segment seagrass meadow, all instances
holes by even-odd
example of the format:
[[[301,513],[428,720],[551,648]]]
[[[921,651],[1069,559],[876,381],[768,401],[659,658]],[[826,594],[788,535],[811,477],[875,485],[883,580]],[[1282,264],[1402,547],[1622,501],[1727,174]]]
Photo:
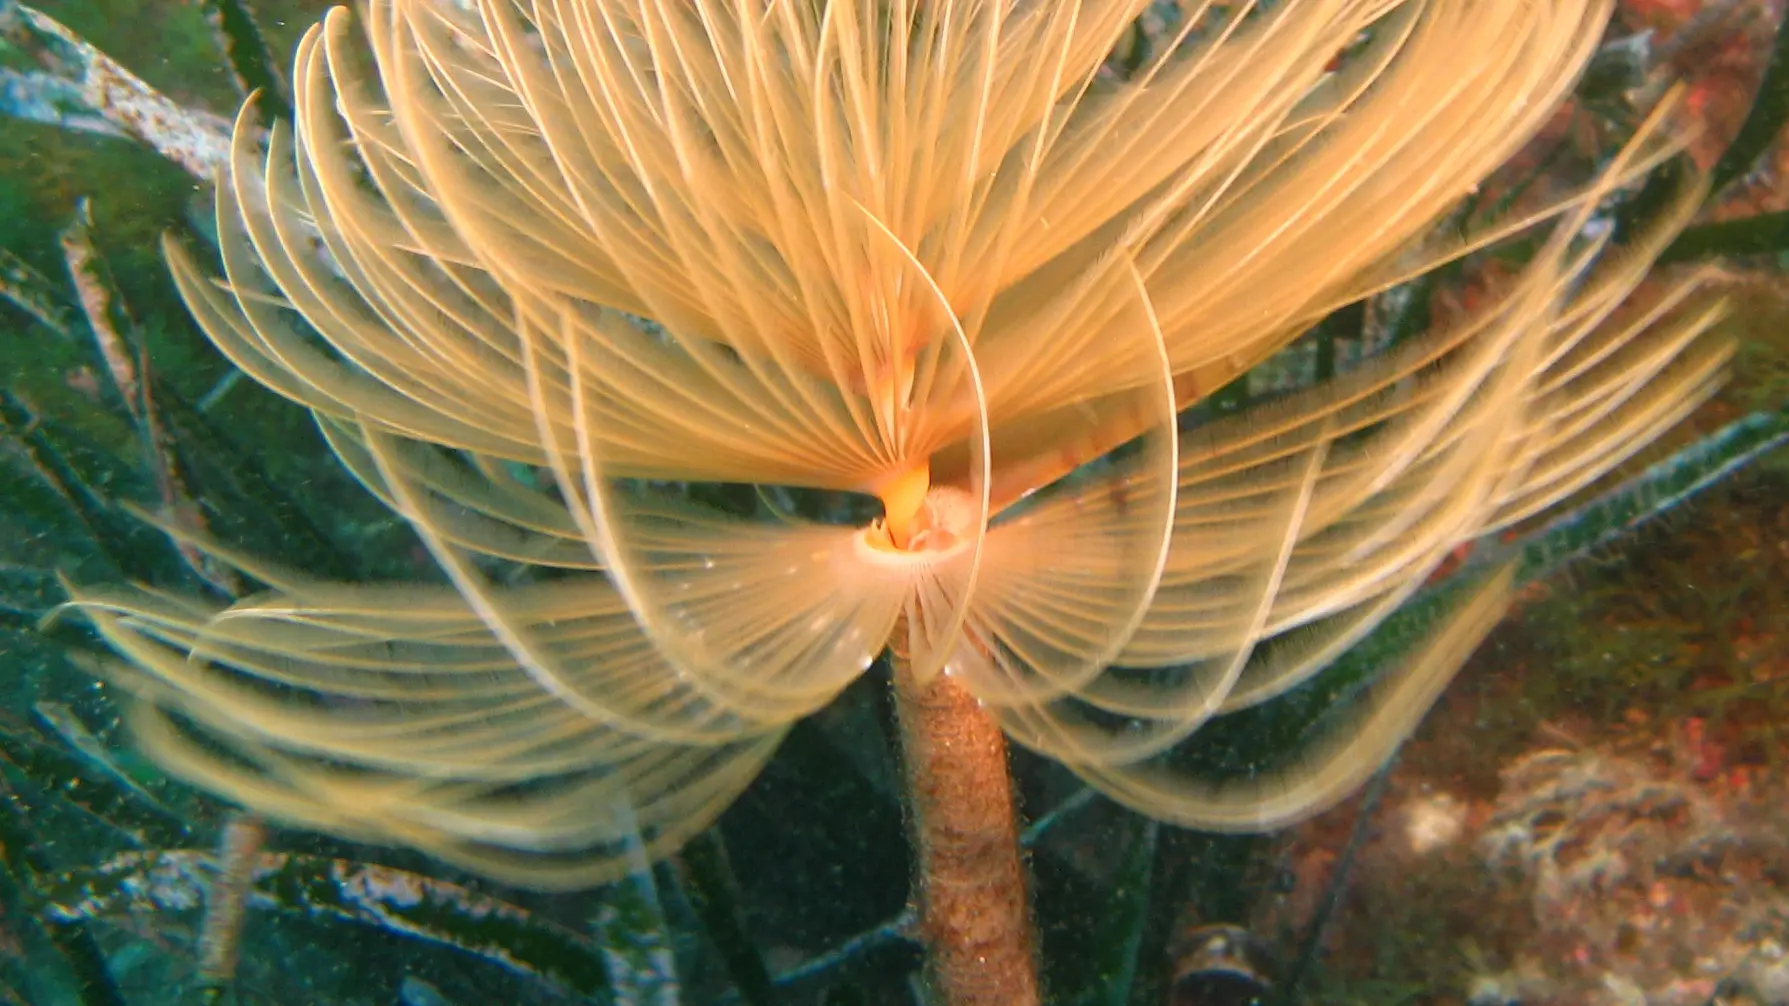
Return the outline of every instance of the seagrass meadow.
[[[0,1003],[695,1003],[1162,1004],[1451,1001],[1598,1002],[1630,987],[1769,999],[1764,908],[1718,950],[1661,949],[1559,894],[1592,869],[1615,905],[1625,878],[1756,869],[1771,892],[1778,768],[1775,545],[1787,419],[1777,254],[1789,244],[1776,138],[1789,111],[1789,32],[1771,3],[1665,5],[1594,0],[799,0],[379,0],[351,10],[301,3],[0,4],[0,662],[9,671],[0,721]],[[1671,793],[1689,837],[1642,832],[1643,796],[1544,839],[1566,780],[1595,776],[1587,792]],[[1538,922],[1458,905],[1473,893],[1527,905]],[[1676,954],[1719,976],[1643,968]]]

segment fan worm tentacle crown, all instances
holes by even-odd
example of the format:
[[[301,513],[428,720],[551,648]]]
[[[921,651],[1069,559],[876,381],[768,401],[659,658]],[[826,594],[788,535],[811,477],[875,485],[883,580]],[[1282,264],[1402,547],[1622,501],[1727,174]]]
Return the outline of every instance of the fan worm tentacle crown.
[[[1436,240],[1433,225],[1544,125],[1600,40],[1609,0],[1286,0],[1270,5],[1191,5],[1181,34],[1122,81],[1099,70],[1144,0],[372,0],[357,24],[340,9],[306,35],[294,61],[294,120],[261,134],[245,109],[217,196],[222,280],[176,245],[167,250],[180,291],[217,347],[254,379],[313,412],[340,461],[416,531],[449,582],[439,587],[329,584],[169,528],[267,588],[226,608],[142,587],[77,588],[73,598],[125,658],[108,671],[138,693],[137,736],[168,769],[274,819],[417,848],[506,880],[547,888],[595,884],[678,847],[748,785],[790,723],[825,704],[894,641],[917,684],[947,673],[1015,742],[1053,757],[1137,810],[1196,827],[1269,828],[1329,805],[1394,745],[1493,621],[1507,586],[1493,579],[1387,681],[1350,728],[1274,779],[1220,789],[1174,770],[1173,748],[1214,717],[1270,699],[1310,678],[1389,615],[1459,543],[1527,516],[1601,475],[1708,395],[1727,359],[1691,277],[1621,308],[1700,193],[1687,189],[1654,229],[1613,254],[1586,228],[1596,203],[1677,150],[1669,99],[1595,182],[1500,229]],[[1482,310],[1326,384],[1185,433],[1179,415],[1331,311],[1521,228],[1536,234],[1534,255]],[[674,483],[746,483],[868,494],[886,509],[871,528],[742,519],[693,504]]]

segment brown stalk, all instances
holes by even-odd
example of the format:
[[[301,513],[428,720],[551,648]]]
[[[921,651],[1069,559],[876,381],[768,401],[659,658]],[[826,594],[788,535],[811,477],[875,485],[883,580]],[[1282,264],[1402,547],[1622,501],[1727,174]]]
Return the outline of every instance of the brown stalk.
[[[1041,1003],[1025,871],[1019,856],[1018,825],[1003,733],[973,695],[945,673],[920,684],[906,660],[896,656],[894,686],[917,857],[922,938],[928,950],[930,978],[940,1001],[956,1006],[1032,1006]]]
[[[239,813],[231,816],[224,828],[206,895],[206,915],[199,943],[198,977],[208,1002],[216,1002],[234,980],[245,912],[269,829],[265,823],[253,815]]]

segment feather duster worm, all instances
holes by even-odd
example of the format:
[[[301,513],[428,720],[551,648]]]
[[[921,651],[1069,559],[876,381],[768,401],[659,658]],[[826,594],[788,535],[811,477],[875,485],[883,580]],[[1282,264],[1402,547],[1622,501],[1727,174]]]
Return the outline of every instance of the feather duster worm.
[[[1317,673],[1406,599],[1456,545],[1531,514],[1605,472],[1709,394],[1728,351],[1699,337],[1719,311],[1687,305],[1693,277],[1638,312],[1615,313],[1697,197],[1688,191],[1654,233],[1614,252],[1584,233],[1595,202],[1674,152],[1661,109],[1596,183],[1534,217],[1438,246],[1432,226],[1546,122],[1600,39],[1609,0],[1286,0],[1221,15],[1196,4],[1177,38],[1123,83],[1097,73],[1144,0],[372,0],[360,41],[339,9],[303,39],[293,72],[295,120],[262,138],[246,109],[217,198],[224,281],[170,246],[175,279],[205,332],[246,374],[313,411],[341,461],[420,534],[452,588],[329,584],[197,541],[269,590],[223,609],[145,588],[77,589],[74,599],[126,659],[140,742],[171,771],[270,817],[363,840],[402,843],[511,882],[558,889],[606,881],[701,830],[753,779],[790,723],[825,704],[892,644],[905,683],[961,690],[952,701],[1140,812],[1201,829],[1274,828],[1332,804],[1383,760],[1502,610],[1497,580],[1464,604],[1352,724],[1284,775],[1219,789],[1175,773],[1166,756],[1210,718],[1273,698]],[[1483,311],[1323,386],[1186,433],[1179,414],[1338,308],[1517,229],[1553,227],[1521,274]],[[876,496],[885,512],[867,527],[740,519],[696,506],[665,482],[787,485]],[[554,572],[519,586],[492,578],[494,560]]]

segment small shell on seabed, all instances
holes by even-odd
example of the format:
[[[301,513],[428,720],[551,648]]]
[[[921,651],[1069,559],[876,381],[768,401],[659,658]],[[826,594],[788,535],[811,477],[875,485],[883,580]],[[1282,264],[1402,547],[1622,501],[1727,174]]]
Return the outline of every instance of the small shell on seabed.
[[[1202,926],[1186,931],[1176,941],[1174,976],[1166,1006],[1238,1006],[1261,1001],[1273,988],[1272,952],[1262,940],[1241,927],[1219,924]]]

